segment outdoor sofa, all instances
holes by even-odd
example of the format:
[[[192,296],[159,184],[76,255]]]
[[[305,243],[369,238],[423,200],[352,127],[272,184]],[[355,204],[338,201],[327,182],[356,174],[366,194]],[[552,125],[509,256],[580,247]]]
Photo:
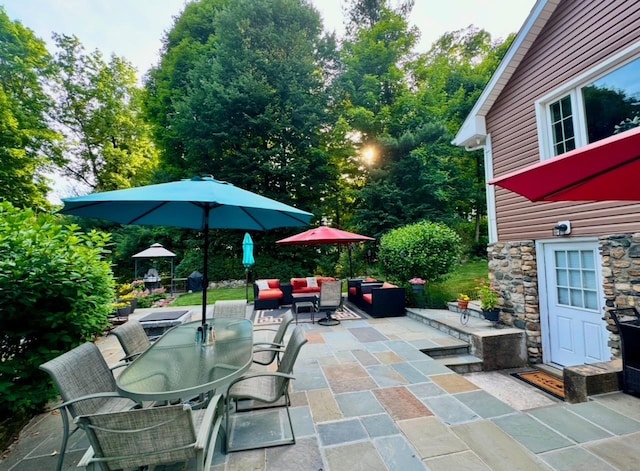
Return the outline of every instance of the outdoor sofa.
[[[258,310],[271,309],[276,309],[282,305],[289,305],[293,303],[294,298],[307,295],[308,296],[315,295],[319,296],[323,281],[335,281],[336,279],[332,277],[319,277],[290,278],[290,283],[281,283],[279,279],[270,279],[256,280],[253,285],[254,291],[254,308]]]
[[[381,281],[372,281],[371,280],[348,280],[348,300],[369,315],[375,318],[382,317],[397,317],[405,315],[406,297],[405,288]]]

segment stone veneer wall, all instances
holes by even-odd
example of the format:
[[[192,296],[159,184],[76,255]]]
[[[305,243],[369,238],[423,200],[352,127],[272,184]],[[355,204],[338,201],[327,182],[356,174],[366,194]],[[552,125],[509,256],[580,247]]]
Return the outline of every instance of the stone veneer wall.
[[[606,305],[605,309],[608,310],[614,307],[627,307],[634,306],[640,310],[640,233],[632,234],[618,234],[600,237],[599,241],[602,260],[602,270],[603,282]],[[620,336],[613,320],[605,313],[605,317],[610,335],[608,345],[611,349],[613,357],[620,357]]]
[[[534,241],[518,241],[514,242],[498,242],[488,246],[489,263],[489,276],[502,295],[500,302],[501,308],[501,321],[507,325],[525,330],[529,364],[542,363],[542,349],[536,253]],[[602,265],[603,286],[607,311],[615,306],[622,307],[634,306],[640,310],[640,233],[600,236],[599,241]],[[607,323],[607,329],[610,333],[608,345],[611,349],[612,358],[620,357],[620,339],[614,321],[605,312],[603,316]]]
[[[528,360],[530,364],[542,363],[542,349],[539,304],[537,266],[535,246],[535,241],[530,241],[502,242],[491,243],[488,248],[489,264],[489,277],[502,296],[500,302],[502,324],[525,330]]]

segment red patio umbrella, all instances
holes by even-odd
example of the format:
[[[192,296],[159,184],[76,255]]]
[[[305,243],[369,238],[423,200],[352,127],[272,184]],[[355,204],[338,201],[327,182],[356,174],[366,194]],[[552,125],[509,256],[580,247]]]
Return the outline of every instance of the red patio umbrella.
[[[489,184],[497,185],[524,196],[532,201],[608,201],[612,200],[631,201],[640,201],[640,186],[636,181],[640,175],[640,128],[635,128],[566,153],[561,156],[532,165],[489,181]]]
[[[374,238],[326,226],[321,226],[303,232],[281,240],[276,241],[277,244],[284,245],[348,245],[349,260],[350,276],[352,276],[351,255],[350,244],[359,242],[374,241]]]

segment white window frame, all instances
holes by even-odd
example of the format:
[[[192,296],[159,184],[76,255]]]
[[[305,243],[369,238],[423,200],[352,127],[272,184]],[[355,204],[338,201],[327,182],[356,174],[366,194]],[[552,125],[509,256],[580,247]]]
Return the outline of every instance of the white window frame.
[[[570,96],[572,110],[576,149],[588,144],[587,132],[585,118],[584,104],[581,91],[582,87],[591,83],[613,71],[636,59],[640,58],[640,41],[610,57],[588,71],[572,79],[556,89],[535,101],[536,122],[539,139],[539,154],[542,161],[556,157],[554,147],[551,122],[549,109],[551,104],[566,96]]]

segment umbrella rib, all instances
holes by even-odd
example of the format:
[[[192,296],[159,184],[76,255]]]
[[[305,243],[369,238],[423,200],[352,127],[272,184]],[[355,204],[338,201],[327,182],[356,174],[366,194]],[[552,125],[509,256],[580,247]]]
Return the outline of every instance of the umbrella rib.
[[[261,230],[267,230],[267,227],[265,226],[252,215],[245,207],[241,207],[242,211],[259,226]],[[294,216],[294,215],[278,210],[274,211],[276,212],[283,215],[288,217],[302,224],[303,226],[309,224],[305,221]]]
[[[164,201],[162,202],[161,202],[157,205],[152,208],[151,208],[134,218],[130,221],[124,224],[134,224],[149,214],[155,211],[163,206],[168,203],[168,201]]]

